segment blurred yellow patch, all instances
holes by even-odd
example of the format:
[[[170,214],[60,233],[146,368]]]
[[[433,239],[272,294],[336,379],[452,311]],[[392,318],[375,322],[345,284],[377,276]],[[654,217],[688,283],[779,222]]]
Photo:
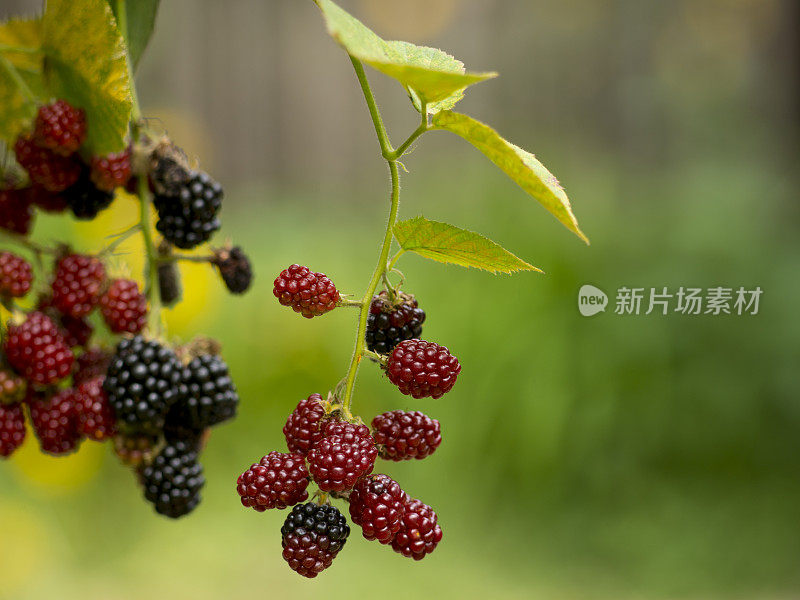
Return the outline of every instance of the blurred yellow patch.
[[[182,299],[173,309],[165,311],[165,320],[169,333],[185,338],[193,337],[197,332],[198,319],[211,321],[216,318],[220,300],[224,289],[219,280],[218,274],[210,265],[201,263],[185,263],[180,263],[183,293]],[[208,253],[207,249],[202,249],[194,254]]]
[[[9,598],[35,575],[43,565],[50,564],[50,545],[48,541],[47,528],[31,509],[20,504],[4,501],[0,503],[0,531],[2,535],[0,546],[0,594],[9,594],[3,598]]]
[[[451,24],[460,4],[460,0],[407,0],[399,3],[393,0],[361,0],[359,8],[365,22],[379,34],[386,39],[400,39],[415,42],[429,41],[440,33]]]
[[[41,452],[33,431],[29,427],[25,442],[13,456],[10,462],[14,465],[20,478],[36,487],[47,491],[48,496],[71,493],[81,488],[94,478],[100,469],[105,455],[105,445],[90,441],[84,441],[77,453],[61,457],[50,456]]]

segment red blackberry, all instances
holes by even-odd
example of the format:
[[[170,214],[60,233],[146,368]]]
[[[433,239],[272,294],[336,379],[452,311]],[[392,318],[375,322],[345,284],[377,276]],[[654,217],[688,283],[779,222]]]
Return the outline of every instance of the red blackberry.
[[[321,490],[342,492],[353,487],[359,479],[371,473],[377,454],[377,449],[366,427],[342,422],[329,422],[323,428],[324,437],[308,452],[309,473]]]
[[[289,416],[283,428],[283,432],[290,452],[306,455],[315,444],[322,439],[323,435],[320,429],[320,421],[325,414],[324,401],[320,394],[313,394],[306,399],[300,401],[293,412]]]
[[[214,251],[214,256],[212,263],[218,268],[224,283],[229,291],[234,294],[242,294],[248,290],[252,282],[253,276],[251,261],[238,245],[231,248],[218,249]]]
[[[118,419],[117,425],[129,432],[151,434],[162,432],[166,415],[171,405],[187,394],[183,366],[173,351],[155,341],[146,341],[140,336],[128,339],[123,339],[119,344],[107,370],[104,387],[108,395],[110,404]]]
[[[101,312],[104,320],[113,333],[128,333],[135,334],[140,332],[147,323],[147,299],[139,290],[138,284],[134,281],[129,279],[115,279],[99,301]]]
[[[202,466],[198,461],[198,455],[194,450],[181,443],[167,445],[155,458],[151,464],[141,469],[141,474],[145,498],[154,505],[156,512],[170,518],[177,519],[191,512],[200,502],[200,491],[205,483]]]
[[[49,213],[62,213],[69,207],[63,194],[48,191],[41,187],[37,186],[31,186],[23,190],[26,194],[30,203],[39,209]]]
[[[191,249],[208,240],[222,226],[216,214],[220,211],[223,192],[220,185],[203,172],[194,172],[186,184],[180,187],[178,194],[174,196],[155,195],[154,204],[158,213],[157,230],[172,244],[183,249]]]
[[[22,401],[25,397],[27,388],[27,384],[25,380],[11,371],[0,367],[0,405],[5,404],[14,404]]]
[[[441,443],[442,439],[439,421],[433,419],[418,411],[410,412],[395,410],[378,415],[372,419],[372,435],[379,448],[380,456],[385,459],[396,461],[412,459],[422,459],[432,454]]]
[[[27,294],[30,289],[33,277],[30,264],[22,258],[9,252],[0,252],[0,296],[15,297],[21,297]]]
[[[0,457],[9,457],[23,442],[26,434],[25,419],[22,404],[18,403],[10,404],[4,404],[0,403]]]
[[[30,230],[34,216],[29,199],[23,190],[8,189],[6,190],[0,190],[0,228],[22,235],[27,235]]]
[[[307,318],[321,315],[334,309],[340,298],[339,292],[329,278],[323,274],[310,271],[307,267],[293,264],[275,279],[273,293],[283,306],[292,306],[294,311],[300,313]]]
[[[102,262],[96,258],[77,254],[70,254],[60,259],[56,266],[54,278],[52,285],[52,303],[62,314],[80,318],[90,313],[98,302],[105,279],[105,269]]]
[[[74,389],[65,389],[50,397],[33,391],[29,389],[27,401],[29,405],[32,425],[39,440],[42,451],[54,455],[62,455],[75,451],[79,445],[82,438],[78,428],[78,410],[76,402],[76,394]]]
[[[171,407],[167,417],[167,426],[174,428],[181,428],[196,432],[200,432],[206,428],[213,426],[235,417],[239,401],[238,393],[225,362],[219,355],[205,354],[195,358],[186,366],[185,373],[188,393]]]
[[[76,358],[76,368],[73,377],[74,384],[77,385],[94,378],[98,376],[105,376],[109,364],[111,359],[111,354],[99,348],[89,348]]]
[[[49,149],[62,156],[69,156],[78,150],[86,137],[87,127],[85,111],[79,108],[75,108],[63,99],[59,99],[54,103],[40,107],[35,122],[34,138],[41,147]]]
[[[292,569],[304,577],[313,578],[331,565],[332,561],[344,546],[350,533],[350,529],[345,518],[338,509],[330,505],[318,505],[313,502],[295,506],[287,517],[281,530],[282,537],[283,557]]]
[[[417,499],[406,502],[400,529],[396,534],[391,544],[393,549],[404,556],[418,560],[422,559],[429,554],[433,552],[442,538],[442,531],[438,523],[438,517],[432,509]]]
[[[20,136],[17,140],[14,147],[16,159],[23,168],[27,171],[31,181],[35,185],[40,186],[51,192],[61,192],[74,185],[80,177],[82,169],[80,162],[73,156],[68,157],[62,156],[48,149],[38,146],[30,136]]]
[[[98,376],[83,382],[76,389],[76,402],[78,410],[78,427],[81,434],[96,441],[103,441],[108,438],[116,435],[116,419],[103,386],[104,376]]]
[[[26,319],[22,324],[9,326],[4,344],[4,348],[9,364],[28,381],[42,385],[51,385],[65,378],[71,371],[74,360],[73,354],[65,342],[58,328],[53,321],[41,312],[33,312],[28,314]]]
[[[83,220],[92,220],[103,210],[109,207],[115,198],[114,194],[98,188],[91,179],[89,167],[85,167],[81,171],[79,178],[63,193],[64,198],[76,219]]]
[[[379,354],[387,354],[392,351],[397,344],[403,341],[420,337],[426,316],[425,312],[418,307],[417,301],[413,296],[401,293],[396,302],[392,302],[386,290],[373,297],[367,323],[366,341],[368,349]]]
[[[93,326],[89,322],[82,318],[78,318],[67,315],[60,315],[58,321],[61,327],[62,334],[66,343],[71,347],[84,347],[90,340],[94,330]]]
[[[304,501],[308,498],[307,486],[309,482],[308,475],[303,456],[296,454],[289,454],[273,451],[262,458],[259,463],[255,463],[237,479],[237,491],[241,497],[241,503],[246,507],[251,507],[259,512],[263,512],[267,509],[275,508],[282,509]]]
[[[124,151],[103,156],[93,156],[91,160],[91,179],[98,189],[108,192],[112,192],[118,187],[124,187],[127,183],[131,176],[131,148],[127,147]]]
[[[461,367],[456,357],[450,354],[448,349],[435,343],[415,339],[401,342],[389,356],[386,367],[388,378],[396,385],[402,393],[418,399],[427,397],[438,398],[452,389],[461,370]]]
[[[395,481],[386,475],[376,474],[361,480],[356,484],[349,498],[350,515],[353,522],[361,527],[363,535],[367,540],[377,540],[382,544],[389,544],[401,527],[405,504],[408,500],[407,495]]]

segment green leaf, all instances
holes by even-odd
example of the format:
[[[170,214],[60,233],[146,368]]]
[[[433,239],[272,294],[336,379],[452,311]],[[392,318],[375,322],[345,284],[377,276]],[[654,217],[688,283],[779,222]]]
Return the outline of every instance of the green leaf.
[[[127,0],[127,2],[118,0],[108,0],[121,31],[123,22],[127,31],[122,32],[128,44],[128,50],[132,66],[134,70],[149,42],[154,30],[156,16],[161,0]],[[120,18],[119,10],[121,6],[125,8],[125,14]]]
[[[76,2],[69,0],[48,0],[44,17],[45,80],[52,96],[64,99],[86,111],[88,126],[86,146],[91,153],[103,155],[124,150],[132,106],[130,80],[125,45],[109,5],[105,0],[83,0]]]
[[[553,174],[532,154],[505,140],[492,128],[468,116],[450,111],[443,111],[433,116],[433,124],[435,128],[451,131],[468,141],[485,155],[524,190],[541,204],[563,224],[588,244],[589,240],[580,229],[572,210],[570,202],[563,188]]]
[[[440,50],[400,41],[385,41],[359,21],[330,0],[315,0],[322,12],[330,35],[354,58],[397,80],[407,89],[417,110],[421,110],[422,103],[428,103],[428,113],[433,114],[445,108],[452,108],[463,96],[463,90],[470,85],[495,77],[497,73],[467,73],[462,62]]]
[[[421,216],[405,221],[397,222],[394,227],[394,234],[404,251],[410,251],[439,262],[454,264],[465,267],[472,267],[492,272],[512,273],[519,271],[543,271],[529,264],[482,235],[444,223],[429,220]]]
[[[41,51],[42,41],[42,26],[41,19],[14,19],[0,25],[0,106],[2,106],[2,118],[0,118],[0,137],[11,145],[23,130],[28,126],[35,115],[36,105],[22,90],[12,74],[16,72],[35,97],[40,97],[43,92],[43,82],[42,75],[43,55]]]

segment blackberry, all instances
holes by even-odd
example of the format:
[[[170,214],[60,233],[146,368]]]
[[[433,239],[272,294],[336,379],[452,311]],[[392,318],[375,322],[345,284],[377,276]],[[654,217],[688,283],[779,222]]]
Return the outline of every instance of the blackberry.
[[[179,268],[175,262],[160,263],[157,270],[160,298],[163,305],[169,307],[179,301],[182,295],[182,288]]]
[[[307,499],[308,474],[303,456],[298,454],[287,454],[273,451],[262,458],[259,463],[255,463],[237,479],[237,491],[241,498],[241,503],[246,507],[250,507],[259,512],[274,508],[282,509],[294,505]]]
[[[75,399],[78,411],[78,428],[81,434],[97,441],[102,441],[116,435],[116,419],[103,386],[104,376],[98,376],[83,382],[77,386]]]
[[[235,385],[229,374],[227,363],[219,356],[207,354],[194,358],[186,367],[185,372],[187,394],[172,406],[167,417],[167,425],[199,432],[206,428],[233,418],[236,414],[239,398]]]
[[[147,323],[147,299],[140,291],[137,283],[129,279],[115,279],[100,299],[99,303],[103,319],[113,333],[126,333],[135,334],[140,332]]]
[[[295,506],[287,517],[281,529],[283,553],[283,557],[292,569],[304,577],[313,578],[331,565],[332,561],[344,546],[350,533],[350,529],[345,518],[338,509],[330,505],[318,505],[313,502]]]
[[[103,156],[93,156],[91,160],[90,171],[90,177],[92,181],[98,189],[108,192],[112,192],[118,187],[125,187],[131,176],[131,148],[130,146],[123,151]]]
[[[368,349],[379,354],[387,354],[393,350],[397,344],[403,341],[420,337],[422,333],[422,326],[427,314],[418,306],[418,302],[413,296],[401,293],[398,297],[396,302],[392,302],[388,292],[384,290],[374,297],[371,304],[367,324],[366,341]]]
[[[165,446],[150,464],[141,469],[141,474],[145,499],[153,504],[157,513],[175,519],[183,516],[194,510],[201,500],[200,491],[205,483],[202,466],[198,461],[197,453],[185,444],[178,443]]]
[[[77,254],[70,254],[60,259],[56,265],[54,277],[52,284],[52,304],[63,314],[78,318],[83,317],[90,313],[98,302],[105,279],[105,269],[102,262],[96,258]]]
[[[29,406],[32,426],[40,442],[41,450],[46,453],[57,455],[67,454],[76,450],[82,439],[78,426],[78,408],[76,402],[76,394],[74,389],[65,389],[51,396],[36,392],[29,388],[27,400]]]
[[[438,523],[438,517],[432,509],[417,499],[411,499],[405,505],[401,526],[391,543],[393,549],[404,556],[418,560],[422,559],[435,550],[442,537],[442,531]]]
[[[253,276],[252,265],[248,257],[239,246],[230,248],[218,249],[214,251],[214,256],[212,263],[218,268],[224,283],[229,291],[234,294],[242,294],[248,290],[252,282]]]
[[[82,164],[73,156],[62,156],[49,149],[40,147],[30,136],[20,136],[14,146],[15,155],[18,163],[28,172],[31,183],[51,192],[61,192],[77,183],[82,174]]]
[[[306,399],[300,401],[293,412],[289,416],[283,428],[283,432],[290,452],[306,455],[313,445],[322,439],[323,435],[320,429],[320,422],[325,414],[324,400],[320,394],[312,394]]]
[[[111,354],[99,348],[89,348],[76,358],[76,367],[73,376],[73,381],[76,386],[95,377],[100,376],[105,376],[109,364],[111,359]]]
[[[24,410],[21,403],[6,404],[0,403],[0,457],[6,458],[12,454],[24,441],[26,433]]]
[[[30,289],[33,277],[31,265],[22,258],[9,252],[0,252],[0,296],[4,296],[17,298],[25,296]]]
[[[412,459],[422,459],[432,454],[441,443],[442,439],[439,421],[431,418],[419,411],[409,412],[395,410],[378,415],[372,419],[372,434],[376,444],[378,444],[380,456],[385,459],[396,461]]]
[[[27,235],[31,228],[34,216],[30,201],[23,190],[9,189],[4,190],[0,190],[0,228],[22,235]]]
[[[4,344],[4,349],[9,364],[28,381],[41,385],[51,385],[67,377],[72,369],[74,357],[57,326],[49,317],[40,312],[28,313],[26,320],[22,324],[9,326]]]
[[[181,249],[191,249],[208,240],[222,226],[216,214],[220,211],[223,192],[220,185],[203,172],[193,172],[185,185],[181,186],[177,195],[173,196],[155,195],[154,204],[158,213],[156,228],[169,242]]]
[[[155,341],[146,341],[140,336],[120,341],[107,370],[104,388],[108,395],[110,404],[117,416],[118,426],[131,432],[150,434],[158,433],[163,429],[165,417],[171,405],[182,398],[186,393],[186,385],[184,381],[183,366],[173,351]]]
[[[377,454],[377,449],[366,427],[342,422],[328,422],[323,429],[324,437],[310,450],[307,456],[310,474],[321,490],[341,492],[352,488],[360,478],[371,473]]]
[[[292,307],[294,311],[300,313],[307,318],[312,318],[333,310],[340,299],[340,295],[335,286],[327,276],[321,273],[316,273],[301,265],[293,264],[282,272],[274,281],[273,293],[282,305]]]
[[[54,103],[40,107],[34,125],[34,137],[37,144],[63,156],[69,156],[78,150],[86,137],[87,129],[86,115],[84,110],[73,106],[63,99],[59,99]]]
[[[27,388],[27,384],[24,379],[8,369],[0,368],[0,405],[5,404],[14,404],[22,401],[25,396]]]
[[[90,170],[86,167],[81,170],[80,175],[73,184],[63,192],[64,199],[77,220],[92,220],[103,210],[109,207],[114,199],[114,195],[97,187],[91,179]]]
[[[157,144],[150,157],[149,180],[150,186],[157,196],[167,196],[172,197],[180,195],[182,189],[185,188],[192,176],[192,171],[187,167],[188,161],[184,152],[168,140],[164,140]]]
[[[64,339],[68,346],[73,347],[84,347],[90,340],[94,330],[93,326],[89,322],[82,318],[78,318],[67,315],[59,315],[58,322]]]
[[[349,497],[349,506],[351,518],[354,523],[361,526],[363,535],[367,540],[377,540],[382,544],[389,544],[401,527],[406,503],[408,499],[407,495],[395,481],[386,475],[376,474],[361,480],[356,484]]]
[[[448,349],[435,343],[415,339],[402,342],[391,352],[386,365],[386,372],[390,381],[396,385],[402,393],[418,399],[426,397],[438,398],[452,389],[461,370],[461,367],[456,357],[450,354]]]

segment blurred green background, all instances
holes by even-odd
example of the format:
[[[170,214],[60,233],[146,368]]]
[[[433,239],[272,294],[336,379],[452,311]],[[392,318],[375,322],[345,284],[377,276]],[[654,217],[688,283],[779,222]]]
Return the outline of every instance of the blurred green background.
[[[33,439],[0,469],[0,599],[289,598],[371,596],[394,597],[592,599],[800,598],[800,274],[798,184],[800,9],[794,0],[407,0],[366,0],[341,3],[384,36],[444,47],[475,69],[498,69],[501,78],[472,88],[459,109],[493,125],[514,142],[536,153],[566,187],[591,246],[587,248],[464,142],[443,132],[426,135],[404,161],[402,216],[423,215],[484,233],[548,273],[498,277],[405,257],[399,265],[428,315],[424,337],[447,345],[465,365],[455,390],[440,400],[415,401],[398,393],[371,364],[362,367],[353,408],[366,419],[394,408],[422,410],[441,420],[445,442],[433,457],[419,463],[386,465],[386,471],[438,512],[445,539],[433,555],[417,564],[355,534],[332,568],[314,581],[301,580],[280,559],[281,512],[256,513],[241,507],[234,489],[237,475],[268,450],[285,448],[280,427],[298,399],[330,389],[342,377],[352,350],[355,315],[345,309],[309,322],[278,306],[270,291],[274,275],[295,261],[329,274],[341,290],[360,294],[373,267],[387,207],[387,176],[349,62],[325,33],[312,1],[165,1],[153,43],[142,61],[138,83],[146,113],[226,186],[223,233],[252,254],[257,275],[253,290],[241,299],[223,294],[213,272],[186,266],[187,299],[169,315],[170,333],[183,340],[201,332],[219,338],[243,399],[238,420],[215,431],[203,458],[208,480],[199,510],[176,523],[160,518],[142,500],[133,477],[104,446],[88,443],[73,458],[57,459],[40,456]],[[577,311],[577,289],[589,282],[613,296],[618,287],[761,287],[764,291],[757,316],[618,316],[611,310],[588,319]],[[135,220],[135,202],[121,197],[110,212],[91,225],[41,217],[34,235],[44,240],[67,236],[88,251]],[[414,128],[417,120],[398,84],[368,72],[396,144]],[[0,16],[33,11],[36,1],[8,0]],[[139,272],[137,247],[119,260]]]

